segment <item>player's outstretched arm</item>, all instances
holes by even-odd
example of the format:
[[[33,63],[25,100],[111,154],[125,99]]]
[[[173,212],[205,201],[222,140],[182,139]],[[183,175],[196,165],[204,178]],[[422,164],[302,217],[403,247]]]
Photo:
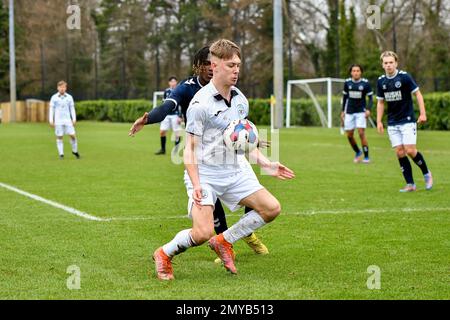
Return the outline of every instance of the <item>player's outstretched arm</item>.
[[[382,120],[384,113],[384,100],[380,99],[378,99],[377,102],[377,127],[378,133],[383,134],[384,132],[384,128]]]
[[[132,126],[129,131],[129,136],[133,136],[143,128],[147,122],[148,113],[146,111],[143,116],[137,119]]]
[[[291,179],[295,178],[295,173],[290,169],[282,164],[278,162],[272,162],[263,155],[259,149],[254,149],[249,155],[251,161],[255,161],[261,168],[269,174],[274,177],[282,180]]]
[[[425,107],[424,100],[420,90],[417,90],[415,93],[419,107],[419,111],[420,111],[419,117],[417,123],[421,124],[426,122],[427,120],[426,112]]]

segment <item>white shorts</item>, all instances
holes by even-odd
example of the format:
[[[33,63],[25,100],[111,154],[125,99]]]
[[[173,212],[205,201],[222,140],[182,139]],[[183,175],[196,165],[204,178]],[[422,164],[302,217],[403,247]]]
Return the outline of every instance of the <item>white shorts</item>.
[[[388,132],[391,143],[393,148],[402,145],[416,145],[417,139],[417,126],[415,122],[410,123],[406,123],[400,125],[388,126]]]
[[[73,125],[55,125],[55,135],[59,137],[60,137],[64,135],[75,135],[75,129]]]
[[[177,115],[169,115],[161,122],[160,126],[160,130],[163,131],[169,131],[170,129],[174,131],[179,131],[182,129],[180,124],[179,121],[179,116]]]
[[[202,176],[200,177],[202,190],[203,194],[202,205],[210,206],[214,206],[218,198],[233,212],[240,208],[239,201],[264,188],[259,182],[253,170],[242,170],[231,176],[223,177],[206,177]],[[191,212],[194,202],[192,195],[193,193],[193,187],[190,179],[186,171],[185,172],[184,179],[189,199],[188,202],[188,214],[191,218]]]
[[[365,112],[359,112],[361,113],[346,114],[348,113],[345,114],[344,121],[344,129],[347,131],[353,130],[356,128],[366,128],[367,124],[366,115],[365,117]]]

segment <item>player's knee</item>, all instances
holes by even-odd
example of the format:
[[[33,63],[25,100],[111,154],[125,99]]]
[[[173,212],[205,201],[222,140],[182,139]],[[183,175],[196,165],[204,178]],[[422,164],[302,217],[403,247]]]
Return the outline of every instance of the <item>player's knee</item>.
[[[274,199],[268,206],[266,211],[266,215],[267,221],[265,222],[269,222],[275,219],[281,212],[281,205],[278,200]]]
[[[398,148],[397,147],[396,152],[398,158],[402,158],[406,156],[406,152],[404,148]]]
[[[200,245],[204,243],[214,236],[214,229],[209,227],[198,227],[193,229],[191,234],[193,239],[197,245]]]
[[[406,152],[408,155],[409,156],[414,158],[417,154],[417,149],[414,147],[406,147]]]
[[[347,137],[350,139],[352,139],[354,135],[354,132],[352,131],[347,131]]]
[[[365,138],[365,131],[363,129],[359,129],[361,130],[358,130],[358,135],[359,133],[360,138]]]

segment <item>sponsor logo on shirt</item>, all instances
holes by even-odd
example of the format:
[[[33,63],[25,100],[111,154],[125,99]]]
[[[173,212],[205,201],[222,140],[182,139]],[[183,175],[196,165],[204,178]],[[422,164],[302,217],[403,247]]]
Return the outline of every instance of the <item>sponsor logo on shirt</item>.
[[[360,91],[349,91],[349,97],[355,99],[361,99],[362,97],[362,92]]]
[[[385,92],[385,100],[389,102],[397,101],[401,101],[402,99],[402,95],[401,91],[394,91],[392,92]]]

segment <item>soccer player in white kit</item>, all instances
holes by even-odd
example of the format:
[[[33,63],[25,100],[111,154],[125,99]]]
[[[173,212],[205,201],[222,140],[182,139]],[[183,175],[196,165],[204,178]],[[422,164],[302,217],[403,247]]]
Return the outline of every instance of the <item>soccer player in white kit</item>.
[[[281,211],[281,207],[277,199],[259,183],[258,179],[249,165],[242,165],[237,154],[226,148],[223,142],[223,131],[232,120],[247,118],[249,105],[245,96],[234,86],[237,82],[241,63],[240,48],[231,41],[222,39],[215,42],[210,48],[213,77],[209,84],[199,90],[192,100],[188,109],[186,129],[186,147],[184,152],[185,174],[185,182],[189,198],[188,205],[188,212],[193,221],[193,227],[179,232],[172,241],[157,249],[153,255],[157,276],[161,280],[174,280],[171,259],[191,247],[200,245],[209,240],[209,245],[221,259],[225,268],[233,274],[237,274],[232,246],[238,240],[252,233],[275,219]],[[230,210],[235,211],[242,205],[255,209],[246,214],[236,223],[221,234],[214,236],[214,226],[213,209],[217,198],[227,205]],[[273,176],[283,180],[295,178],[294,172],[278,162],[271,162],[256,148],[249,156],[262,168]]]
[[[57,138],[56,143],[60,160],[64,159],[64,152],[63,135],[69,135],[73,154],[77,159],[81,159],[78,150],[77,139],[75,131],[76,117],[74,101],[72,96],[66,92],[67,90],[67,83],[64,81],[60,81],[57,85],[58,92],[51,97],[49,109],[49,125],[55,128],[55,134]]]

